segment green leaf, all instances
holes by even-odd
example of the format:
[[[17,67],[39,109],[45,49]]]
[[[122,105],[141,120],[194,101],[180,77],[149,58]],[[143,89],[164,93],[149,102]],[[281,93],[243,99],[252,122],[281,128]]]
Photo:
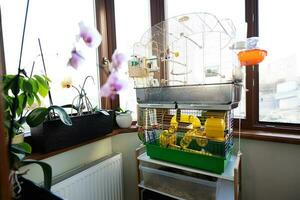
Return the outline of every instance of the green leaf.
[[[17,96],[20,90],[19,79],[18,80],[16,76],[12,81],[11,85],[9,86],[12,88],[10,88],[12,92],[14,95],[15,96]]]
[[[32,93],[33,91],[33,87],[30,82],[29,80],[24,79],[23,81],[22,88],[21,88],[24,92],[28,93]]]
[[[48,93],[48,90],[41,86],[40,85],[38,93],[43,97],[46,97]]]
[[[47,79],[46,79],[43,77],[38,75],[34,75],[34,77],[37,81],[39,85],[42,85],[45,89],[49,89],[49,87]]]
[[[7,107],[11,107],[13,102],[13,98],[9,96],[4,95],[5,105]]]
[[[13,111],[17,111],[17,110],[19,106],[19,100],[20,99],[16,98],[11,99],[14,101],[15,99],[15,106],[13,102],[12,103],[11,108],[10,108],[13,113]]]
[[[39,86],[38,82],[34,79],[32,78],[30,78],[29,81],[30,85],[31,83],[32,88],[32,92],[33,94],[38,92]]]
[[[38,107],[40,108],[37,108],[33,110],[27,115],[26,120],[27,124],[31,127],[35,127],[42,123],[43,122],[44,122],[46,116],[48,115],[49,111],[47,108],[43,107]]]
[[[51,81],[47,76],[43,75],[41,76],[44,77],[46,81],[51,82]]]
[[[52,189],[51,188],[52,182],[52,170],[51,166],[47,163],[41,161],[31,160],[23,160],[22,162],[21,160],[21,165],[23,166],[31,164],[37,164],[42,168],[44,176],[44,188],[48,190]]]
[[[25,93],[21,93],[23,94],[18,95],[18,104],[17,111],[16,111],[18,116],[20,116],[22,114],[27,102],[27,95],[26,97]]]
[[[31,106],[34,102],[34,96],[33,95],[29,93],[30,94],[27,94],[28,101],[28,105]]]
[[[38,87],[38,92],[42,97],[46,97],[48,93],[49,89],[49,86],[46,80],[44,80],[41,76],[35,75],[34,74],[34,78],[37,80],[39,88]]]
[[[20,90],[21,88],[24,92],[23,87],[25,78],[21,76],[19,78],[19,84]]]
[[[24,96],[19,95],[18,98],[18,102],[19,100],[16,112],[18,116],[20,116],[23,110],[22,108],[24,97]]]
[[[22,143],[16,144],[12,144],[11,146],[12,150],[14,153],[29,154],[32,152],[32,148],[31,147],[28,143],[24,142]]]
[[[48,108],[49,112],[53,109],[55,113],[57,113],[62,122],[67,125],[70,126],[72,125],[72,122],[69,116],[63,108],[58,106],[51,106]]]
[[[7,95],[9,88],[10,90],[13,82],[13,81],[16,77],[16,75],[4,75],[3,78],[3,87],[4,93],[6,93]]]
[[[39,97],[36,93],[33,93],[33,95],[35,98],[39,106],[41,105],[41,101]]]
[[[12,79],[16,77],[16,75],[12,75],[8,74],[9,75],[5,74],[7,75],[3,75],[2,79],[3,81],[3,85],[7,85],[7,83],[9,83]]]
[[[24,97],[22,104],[22,109],[24,109],[26,107],[27,103],[27,96],[24,94],[23,93]]]

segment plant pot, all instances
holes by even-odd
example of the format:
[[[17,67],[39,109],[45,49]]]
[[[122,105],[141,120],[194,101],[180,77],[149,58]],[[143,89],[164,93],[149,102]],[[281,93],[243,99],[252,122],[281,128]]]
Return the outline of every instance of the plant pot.
[[[100,137],[112,132],[113,128],[114,112],[109,112],[109,116],[102,113],[88,114],[83,115],[79,116],[71,116],[72,126],[68,126],[64,124],[58,119],[46,121],[37,127],[31,128],[32,144],[34,152],[40,152],[45,153],[50,152],[55,150],[72,146],[93,139]]]
[[[131,113],[119,113],[121,114],[117,114],[116,117],[116,121],[119,127],[122,128],[127,128],[131,127],[132,122],[132,118]]]

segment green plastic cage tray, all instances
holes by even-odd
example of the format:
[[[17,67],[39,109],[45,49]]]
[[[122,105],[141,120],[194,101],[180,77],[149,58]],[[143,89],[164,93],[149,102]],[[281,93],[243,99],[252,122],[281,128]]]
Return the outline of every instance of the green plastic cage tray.
[[[226,155],[226,157],[217,156],[213,155],[207,155],[196,153],[191,152],[174,148],[168,148],[162,147],[156,142],[154,143],[147,143],[146,146],[147,155],[151,158],[154,159],[166,161],[177,164],[190,167],[208,171],[211,172],[219,174],[223,173],[231,156],[231,149]]]

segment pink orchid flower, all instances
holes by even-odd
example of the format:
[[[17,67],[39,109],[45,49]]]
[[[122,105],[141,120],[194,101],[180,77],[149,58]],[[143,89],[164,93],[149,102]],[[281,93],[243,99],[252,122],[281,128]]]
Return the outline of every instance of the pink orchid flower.
[[[119,70],[124,62],[126,62],[126,58],[125,54],[121,53],[120,53],[116,50],[115,50],[112,56],[112,59],[111,68],[117,71],[118,70]]]
[[[99,46],[102,40],[102,38],[99,32],[95,28],[91,28],[87,26],[82,22],[79,23],[80,32],[79,36],[80,36],[88,47],[95,48]]]
[[[114,99],[116,94],[117,94],[123,89],[127,86],[127,82],[121,79],[119,73],[117,72],[112,72],[109,76],[106,82],[101,88],[100,95],[103,97],[109,97],[113,100]]]
[[[80,52],[75,49],[73,49],[71,53],[71,57],[68,62],[68,65],[74,68],[75,69],[76,69],[83,63],[84,59],[84,58],[81,54]]]

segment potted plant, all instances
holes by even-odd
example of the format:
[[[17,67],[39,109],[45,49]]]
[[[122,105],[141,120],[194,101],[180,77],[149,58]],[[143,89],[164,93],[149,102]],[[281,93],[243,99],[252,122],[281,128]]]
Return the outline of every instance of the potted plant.
[[[113,126],[114,116],[112,112],[108,112],[104,110],[97,109],[96,107],[93,107],[89,99],[85,90],[85,86],[88,79],[94,80],[91,76],[87,76],[84,81],[82,86],[76,87],[72,82],[72,78],[65,78],[62,82],[62,88],[71,88],[75,89],[79,93],[74,98],[71,104],[65,105],[61,107],[72,109],[69,115],[72,122],[72,126],[68,126],[61,122],[61,120],[55,118],[53,119],[44,121],[43,123],[37,126],[32,126],[31,131],[33,146],[36,151],[44,153],[50,152],[59,149],[75,145],[107,134],[112,132]]]
[[[131,127],[132,121],[132,115],[131,117],[132,111],[128,110],[125,110],[125,111],[120,108],[116,111],[116,119],[117,125],[121,128],[127,128]]]
[[[43,123],[37,126],[29,122],[31,129],[32,140],[34,149],[44,153],[78,144],[112,132],[114,124],[114,119],[115,113],[112,111],[104,111],[92,106],[85,89],[85,87],[88,79],[94,81],[93,76],[87,76],[84,80],[82,85],[77,86],[72,83],[72,78],[68,77],[63,80],[61,84],[64,88],[74,88],[78,93],[70,104],[61,106],[65,108],[71,108],[70,117],[72,121],[72,126],[67,126],[58,119],[52,119],[44,121]],[[88,49],[97,47],[101,41],[101,36],[96,29],[88,28],[83,22],[79,22],[79,34],[77,35],[74,47],[71,52],[71,56],[66,64],[74,69],[78,69],[85,60],[85,56],[84,53],[88,51]],[[112,57],[112,63],[109,62],[109,77],[106,83],[101,88],[101,96],[107,95],[107,91],[113,89],[113,93],[108,96],[113,98],[113,94],[115,94],[120,90],[123,85],[119,78],[118,70],[125,61],[124,56],[116,51],[115,52]],[[39,118],[47,117],[41,108],[35,116]],[[77,45],[77,43],[84,44],[86,45]]]
[[[24,142],[24,125],[26,121],[30,125],[37,125],[43,122],[46,118],[48,116],[58,113],[63,122],[71,126],[70,118],[67,116],[65,111],[61,108],[57,106],[51,106],[47,108],[43,107],[37,107],[41,105],[41,98],[46,97],[49,91],[48,81],[51,81],[45,76],[34,75],[33,77],[28,77],[25,71],[21,70],[20,74],[14,75],[4,75],[2,80],[3,84],[3,97],[5,105],[5,123],[4,125],[7,132],[11,129],[12,131],[11,139],[12,145],[12,150],[23,148],[26,151],[23,153],[30,153],[31,150],[30,145]]]
[[[18,179],[25,180],[21,183],[29,183],[31,182],[19,176],[23,174],[19,172],[19,168],[25,165],[34,163],[39,165],[42,167],[44,174],[44,186],[46,190],[50,190],[52,177],[52,173],[51,166],[44,162],[32,160],[26,160],[25,156],[31,153],[32,149],[30,145],[24,141],[24,124],[29,118],[32,123],[38,124],[42,122],[45,118],[42,119],[33,115],[28,116],[28,112],[34,113],[39,111],[41,108],[39,107],[31,109],[33,105],[39,106],[41,103],[41,98],[46,96],[49,90],[48,81],[51,81],[45,76],[34,75],[32,78],[27,76],[24,70],[19,70],[18,75],[5,75],[2,77],[3,87],[3,91],[2,95],[5,103],[4,118],[4,129],[7,134],[7,141],[9,149],[9,157],[11,173],[10,180],[13,190],[13,198],[16,198],[22,194],[20,188],[22,185],[18,184]],[[48,115],[60,108],[58,107],[52,106],[48,108],[44,108],[44,112]],[[68,121],[67,116],[63,116],[64,120]],[[39,188],[40,191],[45,191],[43,189]]]
[[[2,77],[2,90],[1,94],[5,103],[4,116],[4,131],[7,139],[6,141],[9,154],[9,165],[10,169],[9,180],[13,199],[32,199],[32,196],[37,197],[40,199],[50,199],[54,200],[60,198],[52,194],[50,190],[52,179],[52,170],[50,165],[44,162],[33,160],[27,160],[25,156],[31,153],[32,148],[29,144],[23,141],[23,139],[14,140],[15,137],[23,134],[25,121],[28,119],[33,123],[37,124],[42,122],[46,118],[36,118],[34,117],[39,108],[32,108],[33,105],[41,106],[41,98],[46,96],[49,91],[49,87],[48,82],[51,82],[46,76],[32,75],[28,76],[23,68],[21,68],[21,62],[25,31],[26,29],[26,21],[28,14],[29,1],[27,1],[23,31],[22,36],[21,47],[19,61],[18,70],[16,75],[5,75]],[[34,184],[21,176],[27,172],[20,172],[20,167],[33,163],[40,165],[44,174],[44,189]],[[65,111],[56,106],[53,106],[48,108],[44,108],[43,112],[49,116],[54,114],[58,109],[60,118]],[[64,121],[69,121],[67,114],[65,115]],[[32,114],[30,120],[28,113],[30,109]]]

